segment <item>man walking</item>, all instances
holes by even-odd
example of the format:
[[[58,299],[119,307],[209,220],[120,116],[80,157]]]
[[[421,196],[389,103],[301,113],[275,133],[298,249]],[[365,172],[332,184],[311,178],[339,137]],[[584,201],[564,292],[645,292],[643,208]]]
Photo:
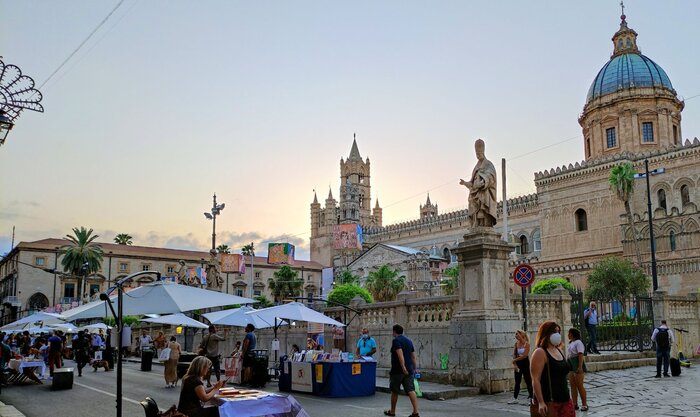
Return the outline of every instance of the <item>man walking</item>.
[[[586,347],[586,352],[591,353],[600,354],[597,348],[597,331],[598,317],[597,310],[595,302],[590,302],[589,308],[584,311],[584,319],[589,338],[589,341]]]
[[[402,385],[409,398],[414,412],[408,417],[419,417],[417,398],[415,391],[414,380],[414,374],[417,368],[417,360],[413,344],[411,340],[403,335],[403,327],[397,324],[393,326],[393,338],[391,352],[390,386],[391,396],[391,409],[383,412],[385,416],[395,416],[397,400]]]
[[[212,362],[212,366],[214,369],[217,381],[218,382],[220,381],[220,377],[221,371],[220,372],[219,345],[219,341],[225,341],[225,337],[220,336],[217,332],[215,326],[211,325],[208,330],[209,334],[204,337],[199,348],[203,348],[205,356]],[[207,387],[211,387],[211,373],[207,373]]]
[[[48,341],[49,347],[49,351],[48,355],[50,374],[52,378],[54,373],[54,368],[61,368],[61,356],[63,349],[63,340],[59,335],[59,331],[55,330],[53,336],[49,337]]]
[[[356,348],[356,355],[366,357],[372,357],[376,353],[376,349],[377,345],[375,339],[370,336],[367,328],[362,328],[362,337],[358,340]]]
[[[256,335],[254,334],[255,326],[251,324],[247,324],[245,328],[246,333],[241,350],[243,372],[242,373],[242,383],[251,383],[253,378],[254,355],[252,351],[256,348]]]
[[[670,353],[672,344],[674,340],[672,331],[668,328],[666,320],[661,320],[661,325],[657,328],[655,328],[650,339],[656,344],[656,369],[657,371],[655,377],[660,379],[661,375],[661,366],[663,361],[664,370],[663,375],[665,377],[670,377],[669,372],[668,374],[669,369]]]

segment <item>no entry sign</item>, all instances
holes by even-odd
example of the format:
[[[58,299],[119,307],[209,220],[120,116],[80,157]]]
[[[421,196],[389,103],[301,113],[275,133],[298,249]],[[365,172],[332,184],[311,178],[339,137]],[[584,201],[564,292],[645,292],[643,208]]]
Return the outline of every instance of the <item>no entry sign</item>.
[[[514,282],[518,285],[522,287],[526,287],[530,285],[534,282],[535,277],[535,273],[532,267],[526,264],[523,264],[516,267],[514,271],[513,276]]]

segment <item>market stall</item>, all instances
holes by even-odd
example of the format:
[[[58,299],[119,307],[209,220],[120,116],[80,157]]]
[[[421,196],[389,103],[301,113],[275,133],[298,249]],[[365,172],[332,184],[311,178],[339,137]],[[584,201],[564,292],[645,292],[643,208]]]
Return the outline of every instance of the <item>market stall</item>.
[[[279,391],[294,391],[311,393],[315,395],[327,397],[353,397],[374,395],[376,390],[376,361],[355,360],[351,353],[331,354],[320,352],[305,352],[291,356],[291,360],[284,362],[279,380]]]

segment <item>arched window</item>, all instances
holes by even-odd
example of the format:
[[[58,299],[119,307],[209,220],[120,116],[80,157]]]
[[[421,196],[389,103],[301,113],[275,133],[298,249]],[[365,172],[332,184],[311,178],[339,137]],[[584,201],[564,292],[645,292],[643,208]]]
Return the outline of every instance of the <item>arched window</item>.
[[[666,211],[667,209],[666,198],[666,194],[664,189],[659,189],[657,193],[658,201],[658,206]]]
[[[43,310],[49,306],[49,301],[47,297],[42,293],[37,292],[30,297],[28,301],[28,310]]]
[[[676,249],[676,238],[675,233],[674,231],[670,231],[669,236],[670,249],[671,251],[675,251]]]
[[[587,215],[585,210],[581,208],[575,211],[576,229],[578,231],[584,231],[588,230],[587,223]]]
[[[682,207],[690,202],[689,191],[689,187],[686,185],[682,185],[680,188]]]
[[[527,238],[525,235],[521,235],[520,238],[520,254],[524,254],[522,255],[529,253],[529,246]]]
[[[533,250],[536,251],[540,251],[542,250],[541,245],[541,234],[539,230],[535,230],[533,234]]]

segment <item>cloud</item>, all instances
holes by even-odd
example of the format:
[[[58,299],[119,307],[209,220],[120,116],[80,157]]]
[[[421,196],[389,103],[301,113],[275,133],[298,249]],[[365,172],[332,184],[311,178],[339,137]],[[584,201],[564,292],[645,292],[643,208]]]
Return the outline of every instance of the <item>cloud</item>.
[[[34,209],[40,207],[40,203],[33,201],[24,201],[14,200],[0,206],[0,220],[16,220],[20,218],[36,218],[30,212]]]

